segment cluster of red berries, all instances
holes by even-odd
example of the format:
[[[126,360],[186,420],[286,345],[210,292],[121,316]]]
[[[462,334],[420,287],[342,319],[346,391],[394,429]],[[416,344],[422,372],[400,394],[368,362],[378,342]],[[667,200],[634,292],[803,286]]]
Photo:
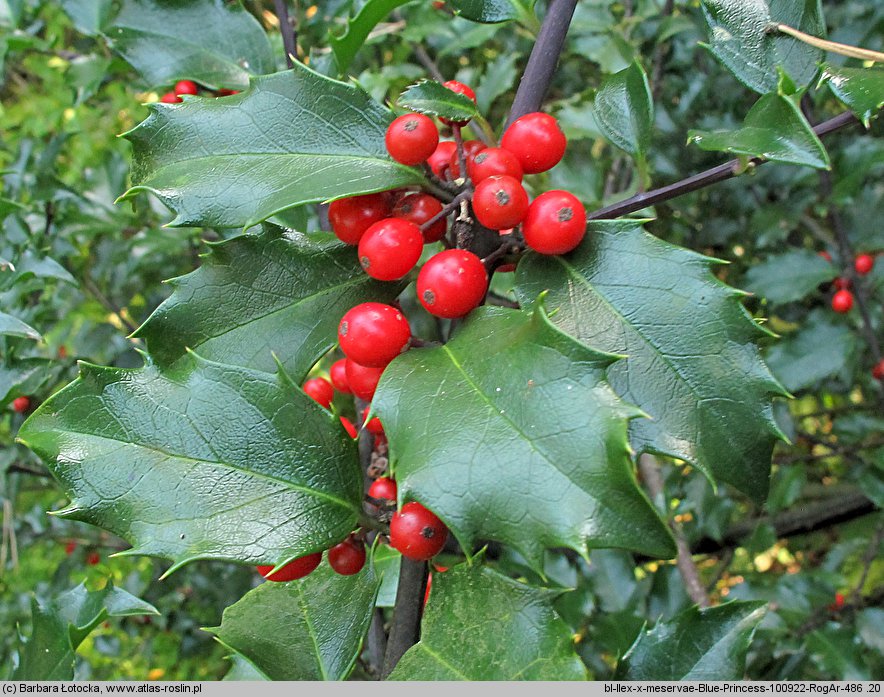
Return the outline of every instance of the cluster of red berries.
[[[180,80],[175,85],[173,90],[163,94],[160,100],[163,103],[182,103],[182,95],[196,95],[200,94],[200,88],[193,80]],[[215,91],[204,91],[205,94],[210,94],[211,96],[220,97],[238,94],[238,90],[222,89]]]
[[[831,306],[835,312],[843,314],[849,312],[852,308],[854,304],[854,296],[850,289],[851,283],[849,278],[845,277],[838,277],[833,283],[836,292],[832,295]],[[858,276],[864,276],[868,274],[873,270],[875,262],[875,258],[869,254],[864,253],[858,255],[854,260],[854,270]],[[831,254],[826,251],[822,251],[818,254],[827,261],[832,262]]]
[[[333,570],[341,575],[353,575],[359,572],[364,566],[366,559],[366,553],[364,541],[352,533],[344,541],[328,549],[328,561]],[[271,581],[280,582],[286,582],[302,578],[308,575],[318,567],[322,559],[322,552],[317,552],[294,559],[273,573],[274,565],[258,565],[257,569],[261,576]]]

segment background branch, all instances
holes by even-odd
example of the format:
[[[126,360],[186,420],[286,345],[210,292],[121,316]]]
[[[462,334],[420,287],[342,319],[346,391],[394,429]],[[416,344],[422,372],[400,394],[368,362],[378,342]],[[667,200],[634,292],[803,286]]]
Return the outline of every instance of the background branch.
[[[287,0],[274,0],[274,4],[275,12],[280,24],[280,31],[283,41],[286,64],[290,70],[293,66],[293,56],[297,56],[297,46],[296,35],[294,27],[290,20],[287,4]]]
[[[398,663],[404,653],[419,640],[424,598],[428,576],[428,566],[426,562],[411,560],[402,556],[393,617],[381,678],[386,679]]]

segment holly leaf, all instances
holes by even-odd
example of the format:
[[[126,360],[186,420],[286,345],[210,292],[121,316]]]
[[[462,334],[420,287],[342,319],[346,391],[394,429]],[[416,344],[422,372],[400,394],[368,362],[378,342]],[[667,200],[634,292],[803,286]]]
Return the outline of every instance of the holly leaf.
[[[712,259],[662,241],[644,232],[639,221],[591,221],[586,238],[579,248],[567,256],[527,255],[517,267],[516,290],[520,302],[530,304],[544,289],[548,291],[545,301],[558,328],[602,351],[625,354],[626,358],[611,365],[606,375],[617,394],[652,416],[630,422],[630,439],[635,449],[679,458],[697,466],[711,476],[731,484],[760,502],[767,495],[772,448],[780,433],[773,419],[771,395],[785,393],[760,359],[754,339],[763,334],[739,303],[740,292],[724,285],[708,272]]]
[[[274,373],[276,358],[299,384],[313,364],[337,342],[337,325],[344,313],[356,304],[370,300],[389,302],[402,290],[401,284],[375,282],[359,267],[355,248],[341,243],[318,240],[267,225],[258,235],[243,235],[212,246],[201,267],[187,275],[170,281],[175,291],[134,334],[146,340],[153,358],[165,366],[182,358],[190,348],[210,360]]]
[[[748,87],[761,94],[776,92],[779,80],[778,69],[782,69],[799,87],[808,85],[816,74],[823,55],[822,51],[791,37],[769,30],[774,23],[782,23],[817,37],[824,37],[826,30],[820,0],[702,0],[703,13],[709,27],[710,43],[707,47],[735,77]]]
[[[568,547],[585,556],[587,547],[622,547],[656,556],[672,556],[671,535],[636,483],[627,440],[627,421],[641,412],[619,400],[605,380],[605,370],[616,357],[590,349],[553,327],[542,308],[530,313],[487,307],[474,312],[450,342],[438,348],[412,350],[394,360],[383,374],[371,406],[384,424],[401,503],[416,499],[432,510],[447,524],[466,551],[478,540],[496,539],[520,551],[535,569],[541,569],[543,548]]]
[[[324,563],[306,578],[286,583],[264,582],[224,611],[221,626],[208,629],[224,644],[242,656],[257,670],[271,680],[344,680],[352,670],[362,648],[362,642],[370,623],[379,582],[370,565],[353,576],[341,576]]]
[[[31,601],[32,617],[32,629],[30,637],[22,643],[18,656],[18,663],[11,676],[11,680],[38,681],[73,681],[75,656],[65,622],[53,609],[42,607],[34,597]]]
[[[719,680],[741,680],[744,676],[746,657],[754,633],[766,610],[765,602],[751,601],[730,603],[709,609],[690,608],[670,621],[658,623],[652,630],[641,633],[618,666],[615,679],[632,681]]]
[[[778,162],[808,166],[820,169],[830,169],[830,161],[825,148],[793,100],[778,94],[769,94],[760,98],[747,114],[742,127],[732,131],[711,131],[690,130],[688,141],[707,151],[721,151]]]
[[[411,111],[458,121],[468,121],[479,115],[478,109],[475,103],[464,95],[456,93],[438,82],[429,80],[425,80],[409,87],[400,97],[398,101],[399,105]]]
[[[532,24],[525,18],[533,18],[533,12],[534,0],[447,0],[449,5],[454,9],[456,13],[474,22],[487,23],[497,23],[512,20],[518,20],[525,24]]]
[[[5,364],[0,364],[0,406],[4,406],[9,401],[20,395],[32,394],[49,378],[49,361],[39,357],[28,357],[20,360],[12,361]]]
[[[155,607],[122,589],[116,587],[109,580],[103,589],[95,591],[88,591],[84,582],[54,598],[50,607],[66,622],[71,644],[75,650],[91,631],[108,617],[159,615]]]
[[[851,68],[827,66],[823,72],[819,84],[827,83],[835,96],[842,101],[869,129],[871,117],[884,106],[884,69],[868,68]]]
[[[278,213],[298,205],[423,183],[421,171],[401,165],[389,158],[383,138],[393,116],[358,86],[326,78],[297,62],[293,70],[253,79],[250,91],[221,100],[191,99],[176,105],[150,104],[151,116],[125,136],[133,143],[132,187],[122,198],[129,198],[141,191],[151,191],[177,213],[172,226],[206,225],[223,227],[252,226]]]
[[[355,17],[349,19],[344,33],[339,36],[329,35],[328,41],[334,55],[335,61],[339,74],[346,73],[352,61],[365,42],[374,27],[395,9],[412,0],[368,0],[359,11]]]
[[[633,62],[629,67],[606,78],[595,96],[595,113],[598,124],[607,138],[615,145],[635,158],[644,158],[650,144],[654,118],[653,113],[653,103],[646,73],[638,62]]]
[[[820,283],[831,281],[838,275],[836,267],[812,251],[797,249],[780,254],[769,255],[764,261],[752,266],[746,274],[744,284],[746,289],[761,296],[774,303],[784,303],[796,301],[815,291]]]
[[[25,338],[38,341],[42,340],[41,334],[24,322],[13,316],[0,311],[0,335],[6,335],[21,338]]]
[[[362,497],[361,478],[355,446],[334,416],[320,407],[284,377],[209,362],[190,353],[190,359],[165,372],[152,364],[133,371],[81,364],[80,377],[41,406],[22,426],[18,438],[42,457],[73,501],[60,515],[103,527],[134,544],[126,553],[165,557],[175,561],[168,573],[195,559],[228,559],[254,564],[277,564],[326,548],[353,530]]]
[[[479,564],[461,564],[441,574],[433,574],[433,601],[427,604],[422,622],[420,641],[406,652],[390,676],[389,680],[586,680],[586,669],[575,652],[570,630],[553,608],[553,600],[561,593],[523,584]]]
[[[183,78],[193,79],[210,88],[246,89],[250,76],[275,72],[273,52],[266,34],[258,22],[240,3],[223,0],[185,0],[159,3],[153,0],[123,0],[120,10],[104,32],[112,48],[137,70],[151,86],[167,85]]]

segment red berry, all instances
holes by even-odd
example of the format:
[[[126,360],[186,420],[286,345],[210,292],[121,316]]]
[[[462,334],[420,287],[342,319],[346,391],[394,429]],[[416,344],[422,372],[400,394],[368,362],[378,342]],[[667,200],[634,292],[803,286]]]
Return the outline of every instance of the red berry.
[[[841,313],[845,313],[849,312],[853,305],[854,299],[852,293],[848,290],[839,290],[834,295],[831,302],[832,309],[836,312]]]
[[[419,227],[431,219],[443,210],[443,206],[440,201],[431,195],[423,193],[411,193],[401,198],[394,207],[392,213],[395,217],[407,220]],[[440,240],[445,234],[447,230],[446,218],[442,217],[430,227],[422,231],[424,242],[431,243]]]
[[[419,164],[425,161],[434,153],[439,142],[439,134],[435,123],[428,117],[422,114],[414,113],[401,116],[395,119],[387,129],[385,140],[387,151],[394,160],[402,164],[411,166]]]
[[[363,420],[363,428],[373,435],[380,436],[385,435],[383,427],[378,417],[374,417],[367,421],[366,418],[370,410],[370,407],[366,407],[363,412],[362,416]]]
[[[854,265],[856,272],[860,275],[866,275],[872,271],[875,262],[874,257],[868,254],[859,254],[855,260]]]
[[[316,569],[320,562],[322,557],[322,552],[317,552],[293,560],[274,573],[270,574],[274,567],[273,565],[259,565],[256,567],[259,574],[269,581],[280,582],[290,581],[302,578],[306,576]]]
[[[433,579],[433,575],[432,570],[428,575],[423,602],[423,607],[425,608],[430,596],[432,585]]]
[[[437,317],[450,318],[458,318],[465,315],[481,303],[487,290],[488,278],[484,265],[476,255],[466,250],[453,249],[438,253],[426,262],[418,275],[417,284],[418,299],[426,310]]]
[[[481,141],[475,140],[466,140],[463,145],[465,161],[468,169],[474,157],[479,153],[484,151],[487,147]],[[455,148],[449,159],[449,170],[452,179],[457,179],[461,177],[459,161],[459,157]]]
[[[576,197],[567,191],[551,190],[539,195],[530,205],[522,226],[525,243],[532,249],[540,253],[549,255],[564,254],[574,249],[583,238],[586,230],[586,213],[583,205]]]
[[[450,80],[443,83],[443,86],[451,90],[456,93],[466,96],[476,104],[476,96],[473,90],[465,84],[455,80]],[[469,121],[453,121],[442,118],[439,119],[444,123],[450,125],[462,126],[466,125]]]
[[[829,262],[833,261],[832,260],[831,254],[827,251],[825,250],[821,250],[823,251],[818,252],[818,256]]]
[[[343,317],[339,325],[338,336],[341,348],[347,358],[363,366],[374,368],[383,368],[398,355],[407,349],[411,336],[410,327],[407,320],[401,312],[392,306],[381,303],[367,302],[351,308]],[[345,367],[348,382],[355,393],[355,385],[350,379],[349,367]]]
[[[467,169],[470,179],[476,184],[493,175],[506,175],[521,181],[523,177],[523,171],[521,165],[515,155],[502,148],[485,148],[476,154],[472,159],[467,161]]]
[[[526,175],[548,171],[561,160],[566,149],[567,141],[555,118],[542,112],[535,112],[524,115],[511,124],[501,139],[501,147],[513,153],[518,159]]]
[[[100,557],[99,552],[94,551],[87,553],[86,560],[87,565],[97,565],[100,561]]]
[[[363,568],[366,560],[366,554],[364,542],[354,539],[352,535],[347,539],[331,548],[328,553],[329,564],[336,573],[347,576],[356,574]]]
[[[160,99],[161,103],[181,103],[183,100],[173,92],[168,92],[163,95]]]
[[[871,371],[874,378],[880,381],[884,381],[884,357],[873,366],[872,371]]]
[[[419,503],[411,502],[404,505],[401,510],[394,513],[390,523],[390,544],[404,556],[413,560],[427,560],[439,553],[443,547],[447,538],[448,530],[444,524],[436,515]]]
[[[456,152],[456,144],[452,141],[441,141],[433,153],[427,161],[434,174],[438,177],[445,179],[445,171],[449,166],[450,161],[452,154]]]
[[[371,225],[385,218],[389,215],[390,208],[385,196],[379,193],[339,199],[330,204],[328,213],[331,226],[334,233],[339,239],[348,244],[357,245],[365,232]]]
[[[494,175],[484,180],[477,185],[473,197],[472,206],[476,217],[481,224],[490,229],[500,230],[513,227],[521,222],[526,216],[529,205],[529,200],[526,192],[518,180],[512,177],[501,175]]]
[[[334,395],[334,389],[331,383],[327,380],[321,377],[316,377],[308,380],[304,383],[303,390],[308,396],[327,409],[330,408]]]
[[[332,384],[337,391],[348,394],[352,393],[347,382],[346,374],[345,359],[341,359],[334,362],[329,371]]]
[[[14,411],[18,413],[22,414],[26,412],[30,409],[30,398],[26,396],[19,396],[12,401],[12,406]]]
[[[199,90],[197,84],[190,80],[182,80],[177,82],[174,88],[174,93],[177,95],[197,95]]]
[[[835,593],[835,600],[834,605],[835,609],[842,609],[845,603],[845,598],[844,594],[840,593]]]
[[[397,498],[397,487],[396,483],[393,479],[386,477],[381,477],[372,482],[367,492],[368,496],[377,499],[395,502]]]
[[[500,273],[509,273],[514,272],[516,268],[516,264],[512,263],[508,264],[503,264],[499,266],[495,269],[495,272]]]
[[[833,285],[837,290],[841,290],[848,289],[851,287],[851,279],[844,277],[840,277],[833,280]]]
[[[341,423],[351,439],[357,438],[358,432],[355,426],[347,417],[341,416],[340,419]]]
[[[378,280],[391,281],[400,279],[409,273],[419,260],[423,249],[424,239],[419,227],[410,221],[399,218],[387,218],[372,225],[359,240],[358,253],[360,264],[368,275]]]
[[[65,551],[66,555],[70,556],[76,549],[77,543],[73,541],[68,541],[65,546]]]
[[[230,96],[241,93],[239,90],[234,90],[226,88],[220,88],[216,93],[216,97],[220,97]]]
[[[355,396],[361,399],[367,400],[371,400],[374,394],[381,376],[385,367],[369,367],[361,365],[348,358],[346,364],[346,372],[348,381]]]

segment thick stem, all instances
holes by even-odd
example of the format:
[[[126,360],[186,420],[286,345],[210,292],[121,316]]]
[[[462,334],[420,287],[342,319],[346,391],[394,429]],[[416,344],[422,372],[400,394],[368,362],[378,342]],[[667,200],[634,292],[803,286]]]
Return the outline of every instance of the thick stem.
[[[528,113],[539,111],[553,76],[578,0],[549,0],[547,12],[542,24],[514,99],[507,123],[508,125],[520,117]]]
[[[287,0],[274,0],[275,12],[280,24],[280,31],[282,36],[285,53],[286,64],[290,70],[293,66],[293,56],[297,56],[296,37],[294,27],[291,22],[288,11]]]
[[[745,171],[743,164],[737,158],[728,162],[670,185],[654,190],[636,195],[618,203],[594,211],[587,216],[587,220],[613,219],[633,213],[655,205],[732,178]],[[822,136],[849,125],[859,123],[852,113],[846,112],[820,124],[813,129],[818,136]],[[757,167],[768,161],[760,158],[752,158],[751,163]]]
[[[428,566],[426,562],[411,560],[403,557],[400,564],[400,572],[394,611],[381,678],[386,679],[393,670],[406,651],[419,640],[424,598],[428,576]]]

